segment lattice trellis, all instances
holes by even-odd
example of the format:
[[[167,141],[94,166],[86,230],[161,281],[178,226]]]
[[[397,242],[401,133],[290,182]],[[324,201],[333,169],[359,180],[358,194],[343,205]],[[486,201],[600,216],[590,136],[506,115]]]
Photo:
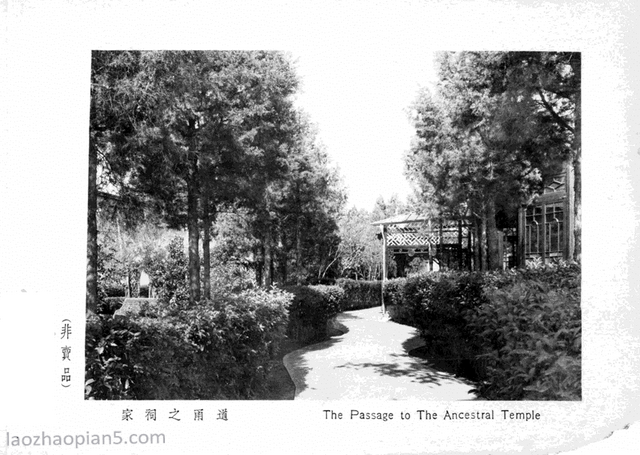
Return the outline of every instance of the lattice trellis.
[[[433,219],[417,214],[402,214],[372,223],[380,228],[379,237],[382,241],[382,272],[383,280],[387,279],[389,261],[395,258],[396,274],[404,275],[405,267],[410,266],[413,257],[417,255],[428,261],[429,270],[439,270],[452,268],[459,269],[466,267],[471,267],[471,254],[474,243],[473,235],[468,218],[448,220]],[[384,299],[381,306],[385,312]]]
[[[387,246],[416,246],[437,245],[441,243],[448,244],[458,244],[460,235],[464,238],[468,237],[469,229],[465,225],[460,232],[456,224],[452,224],[451,226],[443,227],[442,232],[442,243],[439,227],[430,231],[424,232],[424,229],[409,228],[405,227],[401,228],[389,229],[390,232],[387,233]]]
[[[387,235],[387,246],[417,246],[430,244],[434,245],[440,242],[439,235],[433,234],[402,233],[391,233]]]

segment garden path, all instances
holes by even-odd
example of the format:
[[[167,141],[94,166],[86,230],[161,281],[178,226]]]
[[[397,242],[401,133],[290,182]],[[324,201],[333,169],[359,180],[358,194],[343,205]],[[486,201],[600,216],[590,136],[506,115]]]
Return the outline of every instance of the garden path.
[[[442,401],[473,400],[477,398],[470,391],[473,386],[471,382],[435,368],[426,361],[409,355],[409,351],[424,345],[416,329],[390,321],[380,312],[380,307],[344,312],[337,315],[337,322],[345,332],[326,341],[291,352],[284,357],[283,361],[295,385],[295,400],[332,400],[355,399],[398,400],[435,400]]]

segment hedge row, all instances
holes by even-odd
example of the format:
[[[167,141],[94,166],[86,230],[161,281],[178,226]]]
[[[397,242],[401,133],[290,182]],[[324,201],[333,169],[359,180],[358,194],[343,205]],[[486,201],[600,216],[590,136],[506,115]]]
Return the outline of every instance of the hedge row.
[[[290,286],[284,290],[246,290],[238,294],[218,297],[215,302],[205,302],[194,310],[172,302],[153,299],[105,299],[100,305],[100,314],[87,320],[86,352],[87,356],[86,399],[226,399],[249,398],[256,395],[264,386],[270,363],[285,336],[305,344],[322,340],[328,336],[329,320],[342,310],[346,293],[340,286]]]
[[[289,305],[287,334],[290,338],[303,343],[308,343],[321,340],[327,337],[327,326],[330,319],[340,311],[344,293],[343,289],[337,286],[315,285],[317,286],[292,286],[284,289],[293,295],[293,299]]]
[[[580,270],[577,265],[562,264],[553,266],[499,273],[436,272],[399,280],[390,280],[385,286],[385,301],[391,306],[393,320],[416,327],[426,342],[430,355],[448,362],[458,373],[477,380],[477,392],[486,399],[514,400],[575,400],[581,398],[581,343]]]
[[[343,298],[340,307],[342,311],[356,310],[369,308],[381,305],[382,281],[370,281],[346,279],[340,279],[336,281],[336,285],[344,290]]]
[[[263,291],[256,290],[244,292],[217,304],[217,310],[209,301],[197,308],[174,314],[147,311],[146,316],[91,316],[87,322],[86,353],[87,358],[85,396],[89,399],[235,399],[250,398],[265,387],[271,360],[287,330],[287,308],[292,296],[279,290]]]
[[[381,291],[381,281],[361,281],[346,279],[339,279],[335,285],[293,286],[283,288],[295,296],[289,308],[289,315],[288,336],[298,341],[306,343],[323,339],[328,336],[328,323],[338,312],[368,308],[380,305]]]

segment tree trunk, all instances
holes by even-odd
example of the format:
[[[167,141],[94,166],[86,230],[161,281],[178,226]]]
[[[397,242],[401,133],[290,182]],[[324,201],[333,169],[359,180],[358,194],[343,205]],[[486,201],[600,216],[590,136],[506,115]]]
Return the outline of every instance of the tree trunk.
[[[296,223],[296,282],[298,285],[302,285],[302,239],[301,216],[298,216]]]
[[[282,284],[286,284],[287,283],[288,275],[288,262],[287,251],[282,251],[280,255],[279,256],[280,258],[278,262],[279,266],[279,271],[280,275],[279,279]]]
[[[574,157],[573,161],[574,179],[574,248],[573,256],[577,262],[581,262],[581,61],[580,57],[573,67],[577,80],[579,81],[576,94],[575,106]]]
[[[473,220],[473,226],[475,233],[475,242],[473,250],[473,270],[477,271],[481,270],[481,246],[482,238],[480,226],[480,221],[478,217],[474,215]]]
[[[197,161],[193,159],[187,189],[187,207],[188,249],[189,300],[192,305],[200,301],[200,269],[199,246],[199,233],[198,222],[199,218],[198,207],[198,191],[197,168]]]
[[[132,288],[132,287],[131,271],[127,263],[126,270],[126,282],[125,297],[129,298],[133,297]]]
[[[256,276],[256,280],[259,285],[262,286],[264,285],[263,277],[264,263],[264,255],[265,257],[264,248],[264,241],[258,248],[256,254],[257,259],[255,263]]]
[[[486,202],[486,222],[487,244],[488,253],[487,256],[487,265],[489,270],[497,270],[502,268],[502,258],[500,257],[499,238],[498,239],[499,233],[496,226],[495,213],[495,201],[490,197]]]
[[[211,213],[212,215],[212,210],[208,194],[206,191],[203,197],[203,283],[204,299],[211,299],[211,265],[210,244],[211,240],[210,235],[212,220]]]
[[[265,225],[264,253],[263,274],[264,282],[264,286],[269,287],[273,284],[272,265],[272,239],[271,226],[268,221]]]
[[[488,265],[487,256],[488,258],[487,238],[486,234],[487,230],[487,220],[486,211],[483,211],[482,216],[480,221],[479,232],[479,241],[480,267],[481,272],[487,271]]]
[[[136,268],[132,270],[133,279],[132,284],[132,293],[133,297],[138,298],[140,297],[140,282],[141,272],[139,268]]]
[[[97,312],[98,294],[98,243],[97,236],[98,232],[97,225],[97,198],[98,194],[97,189],[97,149],[94,140],[90,138],[89,147],[88,191],[87,241],[87,264],[86,287],[86,311],[94,314]]]

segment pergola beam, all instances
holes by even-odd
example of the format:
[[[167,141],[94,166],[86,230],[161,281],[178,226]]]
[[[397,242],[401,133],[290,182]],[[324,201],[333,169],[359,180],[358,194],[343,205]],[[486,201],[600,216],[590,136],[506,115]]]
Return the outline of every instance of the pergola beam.
[[[457,263],[462,266],[462,253],[465,233],[467,238],[468,249],[472,244],[472,235],[470,223],[463,218],[452,220],[439,219],[436,224],[428,217],[415,214],[406,214],[394,216],[371,224],[380,227],[380,233],[382,241],[382,289],[387,281],[388,273],[388,253],[399,254],[428,253],[430,270],[433,270],[433,249],[444,255],[445,245],[457,245],[458,249]],[[382,312],[386,311],[384,300],[384,290],[381,294],[381,304]]]
[[[386,311],[384,300],[384,287],[387,277],[387,246],[386,229],[386,225],[381,224],[380,226],[382,238],[382,273],[381,296],[381,310],[383,314],[387,312]]]

